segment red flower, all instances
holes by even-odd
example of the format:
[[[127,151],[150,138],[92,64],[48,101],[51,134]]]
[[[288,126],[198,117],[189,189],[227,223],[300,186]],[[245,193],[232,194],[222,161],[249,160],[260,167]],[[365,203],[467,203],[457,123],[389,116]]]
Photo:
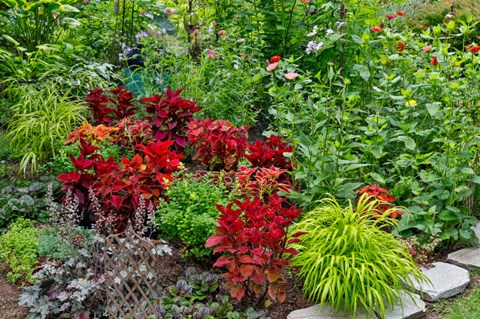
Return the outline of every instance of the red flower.
[[[389,14],[388,15],[387,13],[386,18],[391,20],[395,18],[395,15]]]
[[[270,60],[271,63],[277,63],[281,60],[281,56],[277,55],[273,56],[272,56]]]
[[[382,32],[382,29],[378,26],[372,26],[371,29],[373,32],[378,33]]]
[[[428,27],[424,25],[423,26],[422,24],[421,29],[427,29]]]
[[[396,15],[400,17],[405,15],[406,14],[402,11],[398,11],[397,13],[396,11]]]
[[[476,45],[472,47],[469,44],[467,47],[467,51],[474,53],[476,53],[480,51],[480,45]]]
[[[431,64],[435,66],[436,65],[438,65],[438,60],[436,56],[433,56],[431,62]]]

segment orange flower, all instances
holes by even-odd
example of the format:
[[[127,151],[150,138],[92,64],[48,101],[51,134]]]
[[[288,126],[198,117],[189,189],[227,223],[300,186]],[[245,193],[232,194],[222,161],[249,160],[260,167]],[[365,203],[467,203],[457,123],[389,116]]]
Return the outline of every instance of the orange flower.
[[[402,11],[398,11],[397,13],[396,11],[396,15],[400,17],[405,15],[406,14]]]
[[[401,40],[397,40],[399,41],[396,41],[394,47],[397,52],[402,52],[405,48],[406,44]]]
[[[371,29],[373,32],[378,33],[382,32],[382,29],[378,26],[372,26]]]
[[[435,66],[436,65],[438,65],[438,60],[436,56],[433,56],[431,62],[431,64]]]
[[[271,63],[277,63],[281,60],[281,56],[277,55],[273,56],[272,56],[270,60]]]

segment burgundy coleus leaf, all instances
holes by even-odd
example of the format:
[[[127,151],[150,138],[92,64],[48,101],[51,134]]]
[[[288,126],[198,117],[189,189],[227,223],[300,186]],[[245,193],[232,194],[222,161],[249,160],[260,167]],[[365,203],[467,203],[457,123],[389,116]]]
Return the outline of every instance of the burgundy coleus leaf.
[[[120,210],[123,201],[123,197],[118,195],[112,195],[110,198],[111,202],[117,210]]]
[[[84,140],[86,139],[81,138],[80,141],[80,146],[81,156],[82,154],[85,158],[94,153],[95,151],[100,150],[100,148],[95,146],[92,144],[86,141]]]
[[[80,173],[76,172],[70,172],[66,173],[63,173],[58,176],[57,179],[64,182],[68,184],[69,183],[76,182],[80,180],[82,176]]]

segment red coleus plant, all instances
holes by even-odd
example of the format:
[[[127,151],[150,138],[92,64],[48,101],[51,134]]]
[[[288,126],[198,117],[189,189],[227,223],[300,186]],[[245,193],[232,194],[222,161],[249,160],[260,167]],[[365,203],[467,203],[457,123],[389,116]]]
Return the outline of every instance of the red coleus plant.
[[[98,89],[90,90],[88,95],[86,101],[93,112],[93,122],[96,124],[110,124],[115,122],[128,116],[134,115],[136,113],[135,108],[132,102],[133,98],[133,93],[121,88],[116,88],[109,91],[110,95],[102,89]]]
[[[262,167],[258,167],[248,168],[241,165],[240,171],[236,173],[237,180],[239,183],[237,190],[240,194],[252,197],[256,196],[263,199],[268,198],[279,191],[286,193],[291,192],[292,186],[288,180],[283,179],[282,177],[286,170],[273,167],[268,168]]]
[[[231,170],[236,171],[239,162],[244,156],[248,146],[247,137],[248,126],[237,127],[233,126],[229,121],[206,119],[205,121],[195,120],[189,123],[188,128],[188,132],[189,136],[188,140],[197,151],[193,159],[197,159],[208,166],[212,170],[219,170],[223,169],[227,171]]]
[[[253,166],[260,167],[269,167],[273,166],[284,169],[290,170],[292,167],[292,163],[285,155],[292,152],[292,145],[287,142],[282,142],[283,137],[281,136],[279,137],[272,135],[264,141],[257,140],[254,144],[249,144],[248,149],[249,153],[244,156]]]
[[[360,195],[367,194],[372,200],[376,200],[380,202],[375,208],[374,213],[377,218],[381,216],[388,210],[395,207],[392,203],[397,199],[391,195],[387,189],[382,188],[378,185],[372,184],[374,185],[368,185],[359,190],[355,193]],[[403,213],[399,210],[394,210],[389,216],[394,219],[403,215]]]
[[[113,157],[106,159],[96,152],[98,148],[80,139],[81,153],[78,158],[70,157],[76,171],[61,174],[58,179],[63,182],[63,190],[70,190],[79,198],[80,206],[82,213],[88,215],[92,221],[99,216],[93,216],[90,209],[91,203],[88,195],[89,189],[93,191],[99,202],[100,210],[105,216],[101,217],[113,221],[119,231],[123,229],[127,220],[133,218],[132,214],[139,205],[140,196],[154,205],[158,205],[158,200],[172,179],[172,173],[180,167],[180,160],[183,156],[169,150],[173,141],[151,143],[147,145],[137,145],[138,152],[131,159],[121,158],[121,164],[114,161]]]
[[[297,251],[287,246],[290,244],[300,242],[300,236],[304,233],[298,233],[288,236],[288,228],[296,217],[300,216],[301,210],[294,207],[285,208],[282,204],[286,199],[274,194],[265,201],[257,197],[241,201],[237,200],[225,206],[216,205],[221,214],[218,220],[217,233],[209,238],[206,243],[206,247],[218,246],[214,249],[214,253],[223,253],[214,264],[215,267],[225,267],[228,271],[224,274],[231,296],[239,300],[246,298],[249,303],[256,301],[258,305],[267,295],[273,300],[285,301],[286,297],[286,282],[282,275],[282,270],[289,265],[289,255],[295,255]]]
[[[193,120],[193,114],[201,110],[203,107],[196,105],[196,102],[184,99],[179,96],[183,89],[175,91],[168,89],[164,98],[162,95],[155,95],[149,98],[143,98],[142,101],[145,102],[145,107],[147,112],[152,115],[146,118],[152,124],[155,138],[162,141],[169,140],[175,140],[175,149],[178,151],[182,151],[186,145],[187,139],[187,135],[188,123]]]
[[[127,149],[134,150],[137,144],[141,144],[146,145],[154,142],[153,135],[152,127],[149,123],[145,121],[135,120],[131,116],[123,119],[119,121],[116,127],[117,131],[113,137],[112,142],[122,147]]]

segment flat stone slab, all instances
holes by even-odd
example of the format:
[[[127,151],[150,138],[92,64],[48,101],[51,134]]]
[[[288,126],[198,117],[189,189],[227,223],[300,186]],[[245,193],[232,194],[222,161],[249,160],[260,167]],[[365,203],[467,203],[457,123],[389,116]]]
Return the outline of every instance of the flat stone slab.
[[[447,262],[454,264],[466,269],[480,269],[480,248],[466,248],[455,252],[448,254]]]
[[[287,317],[287,319],[350,319],[353,317],[352,314],[346,314],[342,312],[335,312],[328,304],[324,304],[321,308],[317,305],[308,308],[292,311]],[[367,314],[366,310],[362,309],[358,309],[355,319],[370,319],[377,318],[374,314],[370,315]]]
[[[477,238],[480,239],[480,222],[478,222],[476,226],[472,226],[472,228]],[[480,246],[480,240],[479,243],[478,242],[477,246]]]
[[[422,282],[418,282],[413,279],[414,288],[416,292],[420,294],[424,300],[431,301],[436,301],[454,296],[458,294],[464,290],[470,281],[468,270],[462,268],[455,265],[439,262],[433,263],[431,268],[420,268],[421,271],[432,283]]]
[[[404,292],[400,292],[402,303],[395,306],[393,309],[389,308],[386,309],[385,319],[415,319],[424,317],[426,313],[426,305],[421,299],[419,295],[411,293],[411,296]]]

